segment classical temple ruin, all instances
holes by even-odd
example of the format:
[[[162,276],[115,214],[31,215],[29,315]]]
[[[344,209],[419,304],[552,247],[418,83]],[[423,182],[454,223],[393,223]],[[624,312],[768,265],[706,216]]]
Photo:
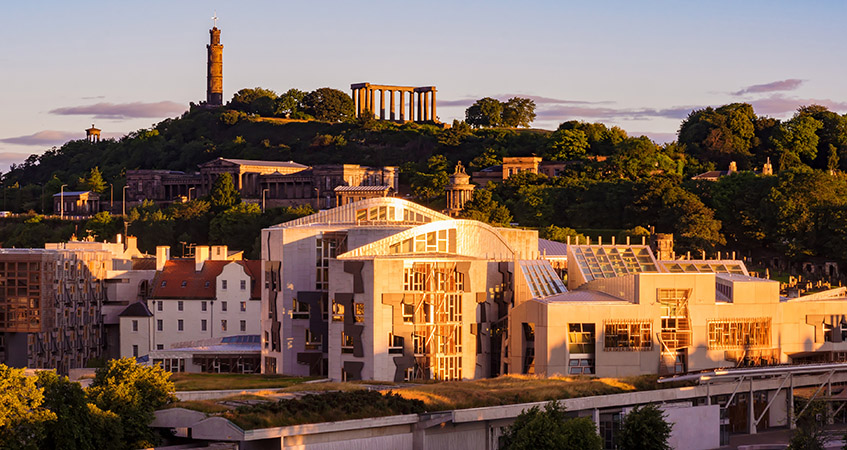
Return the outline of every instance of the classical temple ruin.
[[[352,96],[355,105],[356,117],[361,117],[364,112],[369,110],[371,114],[377,114],[376,105],[377,91],[379,95],[379,119],[403,122],[437,122],[436,105],[436,86],[416,87],[406,86],[378,85],[366,83],[351,84]],[[389,106],[389,114],[386,118],[386,102]]]

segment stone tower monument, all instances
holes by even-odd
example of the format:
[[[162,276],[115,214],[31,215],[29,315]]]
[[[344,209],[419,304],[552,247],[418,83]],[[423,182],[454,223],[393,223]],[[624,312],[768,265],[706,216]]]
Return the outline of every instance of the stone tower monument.
[[[220,44],[220,31],[216,26],[217,16],[213,17],[215,25],[210,31],[210,43],[207,47],[207,105],[212,106],[221,106],[223,97],[222,86],[222,57],[223,45]]]

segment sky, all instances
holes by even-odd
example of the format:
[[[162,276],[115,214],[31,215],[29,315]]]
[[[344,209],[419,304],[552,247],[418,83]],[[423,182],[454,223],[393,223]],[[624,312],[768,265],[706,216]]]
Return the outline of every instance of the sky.
[[[328,86],[350,93],[349,84],[363,82],[379,84],[438,87],[438,117],[445,122],[463,118],[465,109],[478,98],[530,97],[537,103],[535,128],[554,129],[567,119],[618,125],[632,135],[644,134],[661,143],[673,140],[681,122],[692,110],[735,102],[750,102],[758,115],[789,119],[799,106],[816,103],[847,114],[847,60],[845,56],[847,1],[721,1],[699,2],[661,1],[521,1],[482,0],[413,2],[403,1],[208,1],[27,1],[7,2],[3,7],[0,46],[0,170],[67,141],[82,138],[93,123],[108,137],[118,137],[179,115],[193,102],[205,101],[206,47],[214,13],[222,33],[225,101],[241,88],[259,86],[281,93],[293,87],[306,91]]]

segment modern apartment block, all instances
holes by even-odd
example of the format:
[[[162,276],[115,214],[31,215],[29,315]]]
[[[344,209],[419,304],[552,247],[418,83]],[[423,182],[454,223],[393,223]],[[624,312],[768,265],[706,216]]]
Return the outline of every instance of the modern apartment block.
[[[513,371],[521,373],[620,376],[657,373],[664,375],[731,367],[842,361],[847,360],[847,288],[838,288],[791,299],[779,296],[779,282],[750,276],[743,262],[730,260],[656,260],[650,247],[619,245],[573,245],[568,249],[568,292],[535,298],[517,305],[510,313],[508,346],[510,351],[508,359]]]
[[[476,221],[453,219],[410,202],[393,198],[370,198],[262,230],[264,277],[262,296],[262,370],[267,373],[328,376],[336,380],[368,379],[391,380],[460,379],[490,377],[508,373],[616,376],[644,374],[672,374],[729,367],[847,360],[847,292],[846,287],[790,299],[779,296],[779,282],[750,276],[742,260],[660,260],[647,245],[567,245],[552,245],[538,239],[535,231],[492,227]],[[673,258],[673,253],[663,240],[662,257]],[[567,267],[567,289],[559,275]]]
[[[505,318],[514,295],[513,268],[515,264],[539,266],[532,276],[540,277],[552,292],[564,292],[564,286],[552,270],[537,264],[537,232],[494,228],[480,222],[457,220],[405,200],[393,198],[370,198],[265,229],[262,233],[263,260],[265,267],[262,319],[263,372],[299,375],[327,375],[334,379],[460,379],[492,376],[499,373],[499,338],[490,334]],[[530,295],[530,287],[521,282],[522,295]]]
[[[104,250],[12,249],[0,249],[0,362],[15,367],[54,369],[65,375],[70,369],[84,367],[90,359],[101,357],[104,344],[104,334],[102,310],[105,298],[104,278],[111,267],[112,253]]]
[[[120,315],[121,339],[121,356],[147,357],[152,360],[155,352],[176,348],[189,347],[197,343],[233,336],[259,335],[260,293],[261,262],[241,260],[241,252],[229,252],[226,246],[196,247],[194,259],[170,259],[169,247],[157,247],[156,271],[151,283],[150,294],[144,303],[129,305]],[[199,368],[186,367],[183,361],[183,371],[199,371]]]

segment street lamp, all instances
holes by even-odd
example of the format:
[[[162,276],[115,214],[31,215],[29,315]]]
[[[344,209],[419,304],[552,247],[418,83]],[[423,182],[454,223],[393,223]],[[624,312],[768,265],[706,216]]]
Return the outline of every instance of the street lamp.
[[[110,183],[110,214],[114,212],[113,207],[113,192],[114,188],[113,183]]]
[[[64,215],[64,198],[63,200],[64,194],[64,187],[68,186],[66,184],[62,184],[60,188],[60,220],[62,220]]]
[[[188,192],[188,200],[190,203],[191,199],[191,192],[192,190],[196,190],[196,187],[189,187]]]
[[[265,200],[266,194],[269,190],[268,188],[264,188],[262,191],[262,212],[265,212],[266,207],[265,206]]]
[[[122,203],[122,214],[125,218],[126,214],[126,190],[128,187],[126,184],[123,188],[122,193],[123,198]]]

